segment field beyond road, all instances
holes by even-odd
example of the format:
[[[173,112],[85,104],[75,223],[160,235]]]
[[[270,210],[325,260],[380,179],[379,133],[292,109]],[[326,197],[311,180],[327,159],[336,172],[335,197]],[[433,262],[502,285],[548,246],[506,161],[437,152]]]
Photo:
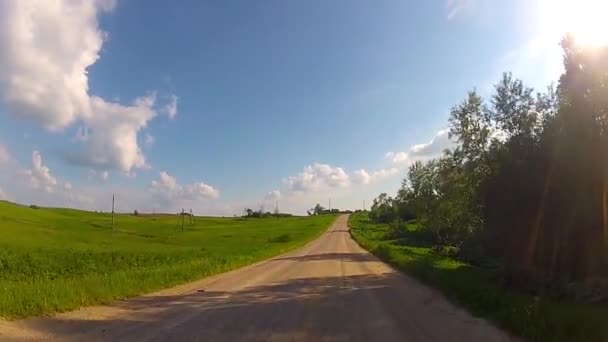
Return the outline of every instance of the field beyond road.
[[[111,214],[89,212],[70,209],[33,208],[0,201],[0,318],[13,319],[36,315],[48,314],[133,296],[219,273],[271,257],[300,246],[320,235],[336,219],[333,215],[309,217],[255,218],[250,219],[195,217],[192,224],[189,217],[184,217],[184,232],[181,231],[181,218],[176,215],[138,215],[122,214],[116,215],[115,230],[111,231]]]

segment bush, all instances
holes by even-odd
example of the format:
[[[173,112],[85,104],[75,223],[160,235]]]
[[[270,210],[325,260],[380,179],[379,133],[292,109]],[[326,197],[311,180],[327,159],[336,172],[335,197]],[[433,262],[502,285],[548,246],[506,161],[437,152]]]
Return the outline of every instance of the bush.
[[[455,246],[436,246],[431,250],[437,254],[442,255],[440,256],[450,257],[454,258],[460,254],[460,248]]]
[[[32,209],[36,210],[40,209],[40,207],[36,205],[30,205],[29,207]]]
[[[405,222],[398,220],[396,220],[389,224],[389,229],[387,233],[387,238],[392,239],[399,239],[407,237],[409,235],[408,226]]]

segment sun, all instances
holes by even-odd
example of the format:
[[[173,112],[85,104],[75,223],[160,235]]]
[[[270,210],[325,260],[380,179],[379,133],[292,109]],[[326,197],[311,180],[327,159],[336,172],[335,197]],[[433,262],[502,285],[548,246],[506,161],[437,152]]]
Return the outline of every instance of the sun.
[[[541,4],[539,8],[539,15],[545,31],[554,34],[558,34],[562,36],[568,33],[573,35],[579,44],[594,46],[599,46],[608,45],[608,0],[539,0]]]

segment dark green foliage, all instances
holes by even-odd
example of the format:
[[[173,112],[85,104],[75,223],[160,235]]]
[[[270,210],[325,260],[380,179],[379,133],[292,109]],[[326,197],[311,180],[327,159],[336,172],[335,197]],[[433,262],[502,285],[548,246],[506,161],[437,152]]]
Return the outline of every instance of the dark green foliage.
[[[245,210],[245,216],[243,217],[250,218],[265,218],[274,217],[279,218],[292,217],[292,214],[285,213],[281,213],[275,210],[276,211],[272,213],[270,212],[265,212],[261,209],[257,211],[253,211],[255,210],[248,208],[246,209]]]
[[[608,124],[608,48],[584,50],[569,37],[563,40],[565,72],[562,76],[556,93],[551,91],[537,100],[544,119],[538,122],[537,127],[508,131],[508,139],[499,155],[496,175],[488,182],[487,201],[488,228],[495,232],[497,245],[507,261],[507,279],[510,285],[541,291],[560,285],[564,287],[573,282],[586,282],[608,276],[607,264],[608,214],[608,138],[606,128]],[[514,112],[514,106],[506,106],[505,112]],[[526,120],[519,120],[527,127]]]
[[[330,210],[325,208],[318,203],[315,206],[306,212],[309,216],[318,215],[326,215],[344,213],[338,209],[334,208]]]
[[[395,198],[390,197],[385,193],[381,193],[373,202],[370,213],[370,219],[375,222],[382,223],[387,223],[396,220],[407,221],[416,218],[410,207],[408,206],[406,201],[399,197]]]
[[[608,48],[583,48],[570,38],[563,40],[565,74],[561,76],[557,89],[549,87],[545,93],[536,93],[507,72],[496,85],[494,94],[486,102],[474,91],[469,92],[465,100],[450,111],[449,135],[458,145],[435,160],[413,163],[395,199],[382,193],[374,202],[370,215],[371,222],[384,223],[415,218],[427,229],[434,250],[443,254],[456,255],[462,260],[479,265],[498,259],[502,264],[504,284],[535,293],[564,293],[575,284],[595,283],[608,279]],[[408,236],[397,222],[391,229],[391,237]],[[596,298],[607,298],[608,293],[604,293]]]

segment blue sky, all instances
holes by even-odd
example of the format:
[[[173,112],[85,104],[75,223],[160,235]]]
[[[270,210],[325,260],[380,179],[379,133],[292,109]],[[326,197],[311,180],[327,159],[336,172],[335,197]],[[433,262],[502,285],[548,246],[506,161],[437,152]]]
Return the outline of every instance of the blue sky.
[[[108,1],[8,1],[0,6],[0,102],[0,195],[19,202],[106,210],[112,193],[118,194],[120,210],[173,211],[184,207],[202,214],[229,215],[241,213],[245,207],[273,209],[277,200],[283,210],[301,213],[318,202],[325,204],[331,196],[333,207],[358,208],[381,192],[395,193],[410,162],[432,158],[450,144],[445,131],[449,109],[463,99],[467,91],[475,88],[487,95],[502,71],[511,71],[540,90],[556,79],[560,71],[559,29],[546,30],[556,19],[543,17],[544,0],[489,1],[475,0],[395,1],[338,0],[334,1]]]

